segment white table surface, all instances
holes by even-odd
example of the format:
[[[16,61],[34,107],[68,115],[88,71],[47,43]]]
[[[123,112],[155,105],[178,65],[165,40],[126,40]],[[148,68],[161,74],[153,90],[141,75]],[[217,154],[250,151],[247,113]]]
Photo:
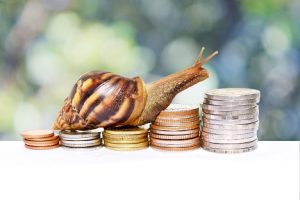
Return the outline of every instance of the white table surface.
[[[238,154],[219,154],[207,152],[201,149],[187,152],[162,152],[151,149],[133,152],[117,152],[102,148],[96,151],[68,151],[61,148],[53,150],[37,151],[25,149],[22,142],[2,142],[0,144],[0,199],[137,199],[253,199],[281,199],[294,200],[299,199],[299,142],[259,142],[259,148],[253,152]]]

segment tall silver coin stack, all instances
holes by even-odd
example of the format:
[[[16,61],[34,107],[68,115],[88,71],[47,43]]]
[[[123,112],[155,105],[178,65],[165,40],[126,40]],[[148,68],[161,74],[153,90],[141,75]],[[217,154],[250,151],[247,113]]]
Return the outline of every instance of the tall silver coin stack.
[[[251,151],[257,148],[257,132],[259,124],[259,108],[258,104],[260,100],[260,91],[252,89],[242,88],[225,88],[221,89],[217,89],[205,92],[205,97],[202,106],[202,119],[203,123],[201,133],[202,146],[205,150],[218,153],[239,153]]]
[[[59,135],[61,143],[61,146],[68,148],[77,149],[82,149],[99,147],[102,143],[101,134],[99,131],[83,131],[75,130],[73,131],[60,131]]]

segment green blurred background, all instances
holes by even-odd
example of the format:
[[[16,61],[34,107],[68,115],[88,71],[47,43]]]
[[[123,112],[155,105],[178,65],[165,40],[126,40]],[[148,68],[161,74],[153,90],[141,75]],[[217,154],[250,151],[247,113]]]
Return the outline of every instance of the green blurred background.
[[[46,128],[50,127],[63,100],[69,93],[73,84],[82,73],[92,70],[107,70],[129,77],[140,75],[147,83],[186,67],[193,63],[202,46],[206,47],[206,55],[217,49],[221,53],[211,62],[205,65],[212,75],[209,79],[194,86],[176,97],[175,102],[199,105],[203,98],[203,92],[209,89],[225,87],[246,87],[259,89],[261,93],[259,139],[264,140],[300,140],[300,133],[300,27],[300,0],[246,0],[242,1],[222,0],[118,0],[48,0],[8,1],[0,0],[0,140],[20,140],[19,134],[23,129]]]

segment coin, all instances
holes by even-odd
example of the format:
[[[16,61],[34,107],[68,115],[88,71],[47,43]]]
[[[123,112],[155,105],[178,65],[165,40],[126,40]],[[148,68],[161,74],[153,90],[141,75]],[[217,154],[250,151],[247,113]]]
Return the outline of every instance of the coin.
[[[255,140],[250,142],[244,143],[228,143],[224,144],[218,143],[213,143],[205,141],[202,141],[202,146],[205,147],[217,149],[236,149],[247,148],[252,147],[257,145],[257,139]]]
[[[99,139],[95,139],[93,140],[77,141],[73,140],[75,141],[67,140],[62,140],[61,143],[63,146],[72,147],[88,147],[101,145],[101,140]]]
[[[164,144],[168,145],[172,145],[172,144],[176,145],[180,145],[197,143],[200,141],[200,138],[198,137],[190,139],[178,140],[162,140],[164,139],[151,138],[150,142],[154,144],[155,142],[155,144],[164,145]]]
[[[229,125],[221,124],[213,124],[205,123],[204,122],[203,127],[205,127],[213,129],[231,130],[242,130],[247,129],[258,128],[259,124],[259,121],[256,121],[256,122],[248,124]]]
[[[33,130],[23,131],[21,134],[23,138],[29,139],[32,138],[30,139],[42,138],[46,138],[54,136],[54,134],[53,130],[49,130],[45,129],[46,130],[40,129],[42,130]]]
[[[25,144],[25,147],[29,149],[36,150],[49,150],[52,149],[57,148],[61,145],[57,144],[52,146],[30,146]]]
[[[255,114],[260,111],[258,111],[259,106],[255,106],[257,107],[253,107],[248,109],[241,110],[225,111],[214,110],[202,109],[205,115],[206,114],[223,115],[230,116],[234,116],[247,114],[247,115],[251,114]]]
[[[136,148],[149,146],[149,142],[147,141],[139,143],[133,144],[118,144],[105,141],[104,144],[106,147],[121,148]]]
[[[133,135],[113,135],[105,133],[103,134],[103,138],[109,140],[126,140],[131,141],[132,139],[132,141],[141,139],[146,138],[148,138],[148,134],[147,132],[143,134]]]
[[[161,126],[174,127],[186,127],[184,126],[189,127],[194,125],[198,125],[198,127],[200,123],[199,120],[198,121],[184,122],[173,122],[175,121],[171,122],[172,121],[168,122],[161,122],[155,121],[153,124],[157,126]]]
[[[213,105],[227,106],[231,105],[229,106],[240,105],[248,105],[257,104],[259,101],[259,99],[255,98],[257,99],[253,99],[237,100],[213,100],[205,98],[203,102],[204,104]]]
[[[109,143],[120,144],[133,144],[140,143],[148,141],[148,138],[143,137],[145,138],[140,138],[133,140],[132,139],[130,140],[126,139],[128,140],[112,140],[105,138],[104,141]]]
[[[237,116],[227,115],[229,116],[225,115],[216,115],[208,114],[204,113],[203,116],[204,117],[207,119],[218,120],[245,120],[249,119],[258,118],[258,112],[257,112],[253,114],[235,115]]]
[[[242,120],[214,120],[208,119],[204,117],[203,116],[203,121],[204,123],[215,124],[219,124],[223,125],[221,124],[228,125],[238,125],[249,124],[257,122],[259,120],[258,117],[250,119]]]
[[[36,141],[28,140],[24,140],[25,144],[29,146],[36,146],[40,147],[51,146],[55,145],[59,143],[59,138],[57,138],[53,140],[43,141]]]
[[[212,143],[224,144],[228,144],[243,143],[251,142],[252,141],[257,140],[257,136],[256,135],[248,138],[240,139],[215,139],[209,138],[209,139],[205,137],[201,137],[201,140],[204,141]]]
[[[58,136],[54,135],[53,136],[41,138],[24,138],[24,140],[29,141],[41,142],[44,141],[50,141],[54,140],[58,138]]]
[[[254,146],[246,148],[236,149],[217,149],[211,148],[204,146],[202,147],[204,150],[216,153],[230,154],[239,153],[243,153],[252,151],[256,149],[257,147],[257,145]]]
[[[179,147],[165,147],[153,145],[151,145],[152,148],[157,150],[166,151],[187,151],[194,150],[200,148],[200,144],[198,145],[193,146]]]
[[[60,131],[59,135],[61,139],[66,140],[87,140],[96,139],[100,137],[100,133],[98,132],[91,132],[87,131],[83,132],[75,131]]]
[[[178,104],[172,104],[164,110],[160,112],[158,116],[162,117],[163,116],[170,116],[170,115],[174,116],[178,115],[179,116],[186,115],[188,116],[193,115],[197,115],[199,112],[199,107],[193,106],[184,105]]]
[[[253,108],[257,106],[257,104],[241,105],[236,105],[238,106],[232,105],[234,106],[228,106],[212,105],[204,104],[204,102],[201,106],[204,110],[221,111],[225,111],[230,112],[234,111],[247,110]]]
[[[175,131],[186,130],[190,130],[194,129],[199,128],[199,124],[192,125],[188,125],[184,127],[176,126],[170,127],[172,126],[158,126],[154,124],[151,124],[150,127],[152,131],[153,129],[160,130]]]
[[[237,139],[235,140],[239,139],[243,139],[253,137],[257,135],[256,132],[252,132],[241,134],[219,134],[207,133],[203,131],[201,133],[201,137],[205,139],[205,140],[216,139],[224,140],[226,139],[230,140]]]
[[[194,115],[190,117],[185,117],[173,118],[175,117],[165,118],[157,117],[155,120],[155,122],[168,123],[184,123],[198,121],[199,123],[200,118],[199,120],[199,115]]]
[[[193,146],[202,144],[200,142],[200,138],[196,138],[198,140],[193,142],[194,143],[179,143],[181,144],[177,143],[178,144],[170,143],[158,143],[152,140],[150,140],[150,144],[152,145],[164,147],[182,147]],[[173,141],[171,140],[165,140],[168,141]]]
[[[116,135],[120,135],[120,134],[122,135],[127,134],[125,135],[129,135],[133,134],[131,135],[142,134],[148,132],[148,129],[145,129],[137,127],[125,127],[127,128],[121,127],[123,128],[112,128],[106,129],[104,130],[104,134],[107,133]]]
[[[163,130],[150,129],[150,132],[158,134],[169,135],[185,135],[189,134],[198,133],[198,135],[200,131],[199,128],[195,128],[197,129],[185,130],[174,131],[172,130],[173,131]]]
[[[254,89],[242,88],[224,88],[222,89],[218,89],[212,90],[205,92],[205,94],[207,97],[207,98],[215,100],[237,100],[252,99],[256,99],[260,98],[260,91]]]
[[[99,146],[84,147],[75,147],[61,146],[62,149],[69,151],[91,151],[98,150],[102,148],[102,146],[98,145]]]
[[[151,132],[150,133],[150,137],[153,138],[161,139],[170,140],[178,140],[189,139],[194,138],[199,136],[199,132],[191,133],[193,134],[177,135],[168,135],[158,134]]]
[[[146,146],[134,147],[116,147],[106,146],[106,148],[117,151],[132,151],[141,150],[145,149],[149,147],[148,145],[144,145]]]
[[[251,128],[245,129],[234,129],[230,130],[222,129],[216,129],[205,127],[203,125],[202,130],[203,131],[209,133],[218,134],[222,135],[223,134],[231,135],[240,134],[246,134],[252,132],[256,132],[258,128],[258,127]]]

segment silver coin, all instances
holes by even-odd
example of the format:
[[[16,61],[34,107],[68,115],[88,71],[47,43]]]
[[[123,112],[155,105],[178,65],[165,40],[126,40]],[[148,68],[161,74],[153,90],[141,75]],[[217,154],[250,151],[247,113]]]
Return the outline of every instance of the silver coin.
[[[63,138],[70,140],[86,140],[95,138],[99,138],[100,136],[100,132],[96,132],[82,131],[78,132],[80,131],[60,131],[59,135],[62,139]]]
[[[257,145],[257,139],[255,140],[250,142],[244,143],[228,143],[224,144],[220,143],[213,143],[205,141],[202,141],[202,146],[205,147],[216,149],[236,149],[247,148],[252,147]]]
[[[61,140],[76,141],[83,141],[87,140],[100,139],[100,135],[91,137],[76,137],[78,138],[74,137],[76,138],[72,137],[65,137],[61,135],[59,135],[59,136]]]
[[[258,113],[259,106],[255,106],[257,107],[253,107],[248,109],[240,110],[224,111],[214,110],[202,109],[205,114],[224,115],[229,116],[245,115],[244,114],[248,115],[250,114],[254,114]]]
[[[224,140],[226,139],[231,140],[235,140],[248,138],[252,137],[257,136],[257,132],[252,132],[241,134],[219,134],[209,133],[202,131],[201,133],[201,137],[205,138],[205,140],[216,139]]]
[[[250,119],[242,120],[216,120],[208,119],[204,117],[203,118],[203,123],[216,124],[233,125],[240,125],[253,123],[259,120],[258,117]]]
[[[215,129],[206,127],[202,127],[202,132],[205,131],[203,132],[209,133],[221,135],[235,135],[246,134],[254,132],[257,132],[258,128],[258,127],[251,128],[247,129],[234,129],[230,130],[220,129]]]
[[[254,128],[258,128],[259,124],[259,121],[256,121],[256,122],[248,124],[229,125],[225,124],[215,124],[203,123],[203,127],[205,127],[213,129],[217,129],[234,130],[241,130]]]
[[[250,142],[256,140],[257,140],[257,136],[253,136],[248,138],[238,139],[215,139],[204,137],[202,135],[201,140],[203,141],[213,143],[224,144],[228,144],[245,143]]]
[[[256,149],[257,149],[257,144],[256,146],[248,147],[249,148],[235,149],[216,149],[208,147],[203,147],[204,150],[216,153],[230,154],[239,153],[243,153],[252,151]]]
[[[61,146],[62,148],[63,149],[67,151],[93,151],[101,149],[103,147],[100,145],[96,145],[98,146],[84,147],[73,147]]]
[[[99,139],[94,139],[96,140],[80,141],[71,141],[61,140],[61,144],[64,146],[71,147],[89,147],[101,145],[101,140]]]
[[[233,106],[236,105],[248,105],[255,104],[259,103],[259,99],[253,99],[237,100],[213,100],[205,98],[203,102],[204,104],[213,105]]]
[[[201,105],[202,109],[216,111],[236,111],[245,110],[253,108],[257,106],[257,104],[241,105],[237,105],[227,106],[213,105],[203,104]]]
[[[217,115],[205,114],[204,112],[203,117],[205,117],[206,119],[219,120],[245,120],[249,119],[256,118],[259,116],[259,113],[257,112],[253,114],[238,115],[234,116],[227,115],[229,116],[225,115]]]
[[[235,100],[254,99],[259,99],[260,97],[260,92],[259,90],[244,88],[224,88],[220,89],[216,89],[205,92],[205,94],[207,97],[207,98],[215,100]]]

